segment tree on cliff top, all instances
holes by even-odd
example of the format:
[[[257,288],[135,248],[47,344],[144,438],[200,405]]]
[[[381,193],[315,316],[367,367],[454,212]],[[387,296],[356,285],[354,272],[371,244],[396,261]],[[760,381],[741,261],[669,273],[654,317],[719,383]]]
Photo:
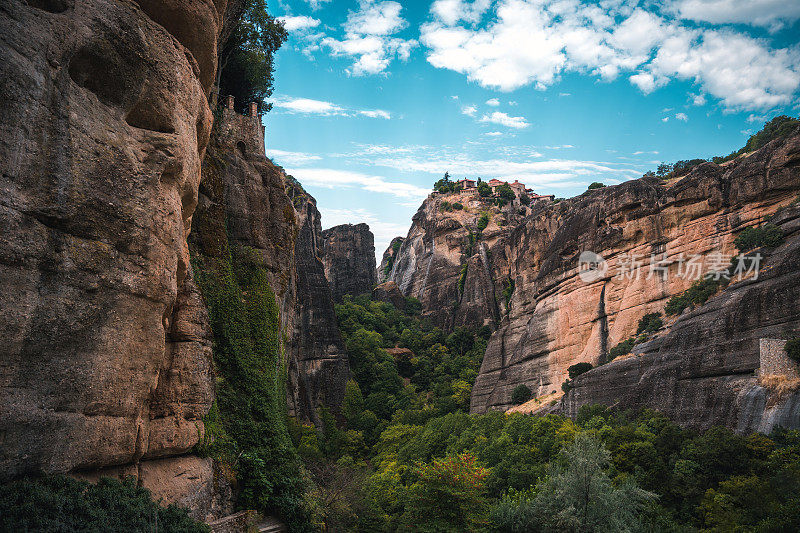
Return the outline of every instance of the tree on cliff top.
[[[273,93],[273,56],[286,40],[288,34],[282,23],[268,13],[266,0],[246,0],[241,17],[228,38],[220,48],[217,73],[217,84],[220,94],[234,96],[237,110],[243,113],[249,103],[254,101],[259,103],[261,111],[265,112],[271,110],[271,104],[265,104],[264,100]]]

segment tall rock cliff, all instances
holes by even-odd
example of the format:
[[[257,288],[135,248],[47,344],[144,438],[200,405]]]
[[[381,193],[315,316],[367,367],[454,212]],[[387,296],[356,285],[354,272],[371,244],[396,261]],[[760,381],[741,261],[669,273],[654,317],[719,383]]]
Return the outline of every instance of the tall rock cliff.
[[[0,123],[4,132],[0,141],[0,228],[0,333],[5,343],[0,375],[0,451],[0,479],[33,472],[94,471],[112,465],[142,465],[188,452],[198,439],[197,423],[210,406],[213,390],[210,342],[202,302],[192,281],[186,239],[196,202],[201,163],[213,119],[206,98],[215,71],[217,36],[226,2],[193,1],[173,2],[168,13],[155,2],[47,1],[28,2],[5,0],[0,8]]]
[[[228,246],[242,246],[257,251],[268,272],[268,281],[279,302],[281,331],[286,343],[284,362],[288,370],[288,401],[290,413],[303,419],[318,422],[316,409],[323,404],[336,411],[340,408],[350,369],[335,317],[332,297],[320,259],[322,242],[320,215],[314,199],[295,181],[267,159],[264,153],[264,132],[260,117],[252,107],[250,115],[240,115],[234,111],[232,102],[229,98],[221,110],[203,167],[203,179],[200,185],[200,201],[190,238],[198,251],[208,257],[216,257],[227,252]]]
[[[795,337],[800,329],[800,302],[794,294],[798,272],[796,202],[800,188],[800,136],[798,132],[725,164],[704,163],[681,176],[664,181],[652,176],[597,190],[558,203],[540,202],[522,210],[513,204],[501,209],[487,205],[473,192],[431,194],[414,217],[411,228],[395,256],[388,279],[397,283],[404,295],[420,298],[424,314],[442,327],[493,325],[497,330],[491,338],[472,395],[471,412],[511,408],[511,393],[518,384],[528,385],[543,407],[575,414],[580,405],[596,402],[629,407],[655,407],[672,415],[683,425],[706,427],[715,423],[741,429],[768,429],[774,424],[800,426],[797,396],[759,385],[760,339]],[[576,379],[572,391],[559,403],[568,367],[579,362],[604,363],[611,348],[636,334],[639,321],[646,313],[663,312],[667,300],[687,289],[695,281],[679,272],[695,254],[706,268],[717,259],[736,253],[732,240],[746,227],[758,225],[772,215],[787,236],[785,244],[767,256],[759,279],[735,282],[703,306],[676,319],[672,317],[650,343],[636,347],[637,356],[614,361]],[[587,282],[582,279],[579,259],[583,251],[592,251],[605,258],[606,273]],[[641,263],[640,276],[620,275],[634,258]],[[488,215],[488,225],[480,232],[477,224],[483,214]],[[659,268],[649,272],[652,257]],[[456,202],[464,205],[462,210],[451,209]]]
[[[394,261],[397,257],[397,253],[402,245],[404,238],[402,237],[394,237],[387,248],[382,255],[382,259],[378,267],[377,278],[377,283],[382,283],[387,282],[394,265]]]
[[[609,348],[637,334],[638,321],[647,313],[663,311],[669,298],[687,289],[694,280],[679,274],[683,259],[699,254],[707,268],[718,253],[734,255],[733,239],[743,228],[761,223],[774,214],[787,236],[787,242],[767,257],[759,278],[734,282],[705,305],[667,324],[668,333],[639,349],[641,356],[611,363],[576,380],[576,387],[564,401],[564,409],[573,415],[579,405],[596,402],[629,407],[654,407],[673,415],[681,424],[702,427],[719,424],[748,429],[759,427],[764,416],[765,405],[779,401],[765,390],[742,392],[757,385],[760,338],[788,338],[800,329],[800,304],[794,279],[798,276],[796,207],[792,207],[800,190],[800,135],[796,134],[722,166],[711,163],[701,164],[683,177],[664,182],[654,178],[645,178],[591,192],[535,212],[511,233],[507,246],[510,274],[516,279],[510,314],[491,339],[472,396],[472,412],[509,408],[512,389],[520,383],[529,386],[537,396],[558,395],[570,365],[578,362],[603,363]],[[580,278],[579,254],[588,249],[606,258],[608,272],[588,282]],[[638,277],[629,272],[631,258],[642,260],[644,269]],[[651,256],[660,268],[650,273]],[[797,415],[789,426],[800,426]]]
[[[345,295],[357,295],[365,293],[369,294],[377,283],[377,277],[374,240],[374,236],[366,223],[354,224],[346,224],[333,227],[322,232],[322,241],[321,258],[325,268],[325,275],[330,284],[335,302],[340,302]]]
[[[422,304],[423,315],[439,326],[448,329],[459,326],[480,327],[484,325],[496,326],[507,311],[507,303],[502,295],[511,282],[505,244],[513,228],[520,224],[530,209],[514,201],[502,208],[495,206],[490,198],[482,199],[473,191],[447,194],[432,193],[424,202],[414,217],[408,234],[394,254],[387,280],[395,282],[405,296],[418,298]],[[451,209],[451,204],[461,204],[463,209]],[[482,217],[487,223],[482,230]]]
[[[290,377],[290,404],[307,419],[320,403],[340,404],[348,371],[318,250],[319,220],[312,198],[293,204],[286,192],[285,175],[263,157],[263,132],[258,119],[223,110],[213,147],[206,153],[213,121],[208,99],[217,59],[218,36],[230,31],[229,12],[241,12],[242,1],[206,0],[136,1],[2,0],[0,8],[0,126],[0,333],[5,342],[0,374],[0,481],[28,474],[63,473],[94,479],[100,475],[134,475],[158,497],[189,507],[196,518],[218,517],[231,509],[211,460],[191,453],[203,436],[203,419],[214,401],[215,379],[208,311],[192,270],[187,236],[193,231],[193,247],[212,257],[228,246],[257,249],[278,298]]]

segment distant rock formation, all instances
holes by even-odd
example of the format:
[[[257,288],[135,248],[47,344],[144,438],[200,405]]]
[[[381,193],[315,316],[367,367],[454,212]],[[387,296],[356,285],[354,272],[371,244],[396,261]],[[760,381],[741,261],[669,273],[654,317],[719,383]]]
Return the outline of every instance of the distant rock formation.
[[[346,294],[354,296],[365,293],[369,294],[377,283],[374,237],[367,224],[361,223],[356,225],[348,224],[336,226],[323,231],[320,257],[324,265],[326,278],[330,284],[334,300],[339,303]]]
[[[565,201],[495,207],[470,190],[445,194],[433,193],[424,201],[396,255],[389,276],[405,295],[419,298],[423,315],[442,327],[490,325],[497,329],[490,341],[472,393],[471,412],[511,408],[511,393],[516,385],[526,384],[538,398],[547,398],[547,408],[574,415],[581,405],[597,402],[624,407],[652,407],[664,411],[685,426],[702,427],[720,423],[742,431],[757,429],[768,431],[774,424],[800,428],[799,394],[771,389],[757,378],[760,339],[796,336],[800,330],[800,297],[795,293],[799,274],[797,197],[800,192],[800,131],[724,164],[704,163],[671,180],[648,177],[592,191]],[[636,355],[605,364],[577,378],[569,394],[559,403],[568,367],[578,362],[605,363],[610,348],[636,335],[639,320],[647,313],[663,312],[667,300],[687,289],[695,280],[677,273],[694,254],[708,267],[720,253],[729,262],[735,236],[746,227],[761,224],[769,218],[786,233],[786,243],[766,257],[761,278],[733,283],[703,306],[676,319],[665,316],[665,327],[648,343],[635,347]],[[588,250],[605,257],[607,271],[588,281],[581,279],[580,254]],[[618,274],[633,256],[641,263],[640,276]],[[651,256],[661,268],[649,272]]]
[[[405,297],[403,296],[395,282],[389,281],[380,284],[376,286],[372,293],[372,299],[378,301],[390,303],[398,309],[402,310],[405,309],[406,303]]]
[[[387,248],[383,253],[381,262],[378,268],[377,277],[378,283],[382,283],[388,280],[391,274],[391,273],[397,253],[402,245],[404,238],[402,237],[394,237]]]

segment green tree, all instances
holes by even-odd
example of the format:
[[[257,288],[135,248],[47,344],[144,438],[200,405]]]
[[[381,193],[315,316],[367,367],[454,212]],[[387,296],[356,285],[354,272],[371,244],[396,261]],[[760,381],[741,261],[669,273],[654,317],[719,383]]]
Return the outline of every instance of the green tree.
[[[513,389],[511,399],[512,403],[517,405],[522,404],[528,401],[532,398],[532,392],[530,388],[523,384],[519,384]]]
[[[506,181],[497,187],[496,191],[496,195],[501,199],[509,201],[515,199],[516,195],[513,190]]]
[[[641,489],[631,480],[626,480],[615,487],[604,469],[608,468],[610,455],[600,441],[586,433],[579,433],[572,444],[565,445],[560,462],[553,465],[547,477],[537,488],[537,495],[534,501],[539,517],[546,526],[545,531],[584,532],[640,532],[640,514],[646,504],[655,499],[655,495]]]
[[[485,524],[486,492],[485,482],[490,471],[479,466],[475,458],[466,452],[458,455],[433,460],[432,463],[419,465],[415,470],[417,480],[408,488],[406,508],[403,520],[406,530],[426,532],[468,532],[477,531]]]
[[[487,197],[491,196],[492,192],[491,188],[487,183],[483,182],[479,182],[477,186],[478,192],[481,197]]]
[[[603,188],[606,186],[603,183],[599,182],[593,182],[588,186],[587,190],[593,190]]]
[[[268,13],[266,0],[247,0],[241,17],[221,49],[218,57],[217,84],[220,94],[234,96],[238,111],[244,112],[249,103],[254,101],[259,103],[262,112],[270,111],[271,104],[265,104],[264,100],[273,94],[273,85],[274,55],[285,41],[288,35],[282,23]]]
[[[477,222],[477,227],[478,231],[482,231],[488,226],[490,218],[489,217],[488,213],[483,213],[479,218]]]

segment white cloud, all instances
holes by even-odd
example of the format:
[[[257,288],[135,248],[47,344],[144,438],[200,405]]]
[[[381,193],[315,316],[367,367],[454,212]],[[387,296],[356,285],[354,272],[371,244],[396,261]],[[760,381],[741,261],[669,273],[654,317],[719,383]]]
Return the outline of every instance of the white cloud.
[[[323,168],[287,168],[287,172],[295,177],[304,185],[328,188],[357,187],[365,191],[388,194],[402,198],[415,199],[424,199],[430,191],[426,188],[422,188],[409,183],[388,181],[385,177],[349,171]]]
[[[341,40],[326,36],[321,39],[321,45],[327,47],[334,56],[348,56],[353,58],[354,62],[347,72],[355,76],[381,73],[385,71],[393,59],[408,60],[411,50],[418,44],[414,41],[392,36],[407,27],[407,21],[400,16],[402,6],[396,1],[383,1],[361,0],[358,11],[350,12],[344,26],[345,36]]]
[[[757,115],[751,114],[747,117],[746,121],[750,123],[757,122],[765,122],[769,119],[768,115]]]
[[[493,132],[488,132],[484,133],[484,135],[494,137],[498,137],[503,135],[503,133],[498,131],[491,131]]]
[[[664,117],[660,120],[663,122],[667,122],[669,121],[669,117]]]
[[[291,31],[303,30],[316,27],[320,24],[320,20],[307,16],[285,16],[283,17],[278,17],[278,20],[282,21],[286,30]]]
[[[322,4],[328,3],[332,0],[306,0],[307,3],[311,6],[312,10],[316,11],[317,10],[322,6]]]
[[[269,157],[282,166],[290,165],[291,166],[296,166],[305,164],[309,162],[321,160],[320,156],[302,152],[287,151],[271,148],[266,148],[267,156]]]
[[[688,117],[685,113],[679,112],[681,113],[676,113],[674,117],[677,121],[678,120],[686,122],[688,121]]]
[[[471,2],[465,2],[462,0],[436,0],[431,7],[431,11],[440,19],[451,25],[463,21],[475,23],[479,21],[482,16],[490,6],[490,0],[474,0]]]
[[[495,107],[499,106],[500,105],[500,101],[496,98],[494,98],[487,100],[485,103],[490,106]]]
[[[485,114],[480,120],[480,122],[494,123],[513,128],[518,129],[526,128],[530,125],[524,117],[513,117],[503,112],[497,112],[497,111],[490,114]]]
[[[646,95],[676,79],[692,82],[704,93],[716,97],[727,109],[763,109],[792,103],[800,86],[800,48],[773,49],[767,41],[727,29],[717,29],[687,26],[626,2],[611,1],[598,4],[576,0],[497,0],[489,14],[489,22],[477,28],[472,20],[457,14],[461,2],[435,3],[431,11],[432,19],[421,27],[421,42],[427,48],[426,57],[433,66],[460,72],[485,87],[509,91],[528,85],[541,90],[557,82],[563,73],[579,72],[610,80],[623,74]],[[739,5],[738,0],[713,0]],[[762,4],[773,0],[756,0]]]
[[[786,23],[800,19],[800,3],[795,0],[678,0],[673,2],[670,7],[681,18],[717,24],[730,23],[738,23],[766,27],[776,31]]]
[[[286,110],[286,112],[300,114],[326,116],[363,116],[372,118],[391,119],[391,113],[387,111],[378,109],[349,109],[330,102],[306,98],[283,96],[276,96],[269,100],[273,104],[274,108]]]
[[[704,94],[700,93],[701,94],[692,94],[690,95],[693,105],[698,106],[702,106],[706,104],[706,98]]]
[[[475,116],[475,115],[477,111],[477,107],[473,105],[466,105],[461,108],[461,110],[462,114],[470,116]]]

